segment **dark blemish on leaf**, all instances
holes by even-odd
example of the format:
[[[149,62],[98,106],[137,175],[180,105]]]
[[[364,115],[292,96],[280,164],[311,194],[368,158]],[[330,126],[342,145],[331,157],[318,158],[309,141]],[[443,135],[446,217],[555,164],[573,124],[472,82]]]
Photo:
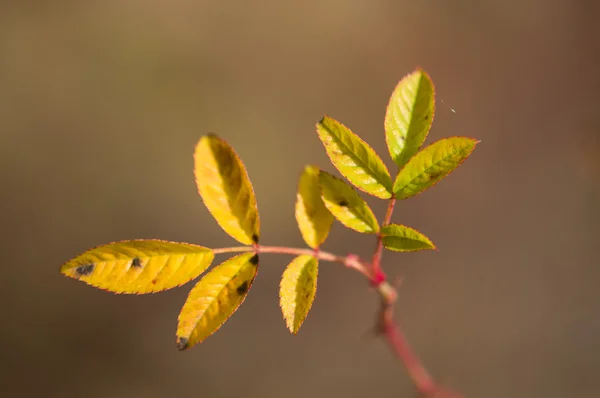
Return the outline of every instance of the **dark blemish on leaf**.
[[[95,265],[93,264],[86,264],[88,265],[83,265],[76,268],[76,272],[78,276],[84,276],[89,275],[93,272]]]
[[[338,203],[339,206],[343,206],[344,207],[348,206],[349,203],[345,200],[340,200]]]
[[[424,120],[428,120],[429,118],[429,114],[427,114],[426,116],[425,114]]]
[[[181,351],[186,350],[188,347],[188,340],[187,338],[178,336],[176,340],[176,345],[178,350]]]
[[[430,181],[431,180],[433,180],[439,177],[442,173],[440,172],[434,173],[436,172],[429,174]]]
[[[259,260],[258,255],[259,254],[256,254],[249,260],[251,264],[256,266],[257,265],[258,265]]]
[[[132,260],[131,267],[141,268],[139,267],[143,266],[141,264],[141,260],[137,257]]]
[[[254,243],[258,243],[259,239],[258,235],[257,234],[253,234],[252,236],[252,240]]]
[[[237,290],[238,295],[242,295],[248,291],[248,283],[246,280],[245,282],[241,284],[241,285],[237,287],[236,292]]]
[[[151,282],[152,284],[156,284],[157,283],[157,279],[153,279]]]

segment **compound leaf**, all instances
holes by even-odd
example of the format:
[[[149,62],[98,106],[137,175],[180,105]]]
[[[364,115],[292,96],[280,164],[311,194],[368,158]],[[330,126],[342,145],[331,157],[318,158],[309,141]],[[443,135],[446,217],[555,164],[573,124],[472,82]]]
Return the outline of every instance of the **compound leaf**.
[[[377,233],[379,230],[379,225],[371,209],[352,187],[342,180],[335,177],[328,173],[321,171],[319,176],[322,200],[327,208],[337,220],[347,227],[362,233]]]
[[[419,151],[404,167],[399,173],[394,184],[394,191],[398,199],[405,199],[422,192],[434,185],[448,175],[462,163],[472,152],[478,142],[474,139],[466,137],[450,137],[438,141]]]
[[[385,248],[394,251],[405,252],[429,249],[435,249],[435,247],[429,238],[414,229],[403,225],[395,224],[389,224],[382,227],[382,241]]]
[[[348,128],[334,119],[325,116],[317,125],[317,132],[333,165],[338,169],[340,173],[359,189],[378,198],[387,199],[391,197],[391,178],[387,168],[375,151],[365,142]]]
[[[199,194],[211,214],[223,230],[235,239],[244,244],[258,243],[260,224],[255,195],[245,167],[233,148],[225,141],[213,135],[207,135],[200,139],[195,149],[195,178]]]
[[[308,165],[304,170],[300,177],[298,187],[295,214],[297,222],[303,238],[309,247],[316,249],[324,242],[328,235],[333,221],[333,216],[325,206],[321,198],[321,194],[319,184],[319,173],[320,171],[318,167]]]
[[[309,255],[300,255],[293,260],[287,267],[283,274],[280,285],[280,304],[285,321],[288,328],[292,333],[296,334],[306,318],[315,298],[317,285],[318,265],[317,259]]]
[[[435,107],[434,86],[429,76],[422,69],[418,69],[402,79],[396,87],[392,94],[388,105],[384,123],[386,135],[386,141],[391,157],[399,167],[403,167],[420,148],[428,135],[433,120]]]
[[[190,292],[183,306],[178,319],[177,338],[177,346],[179,350],[185,350],[201,342],[218,330],[223,324],[239,307],[245,299],[258,271],[258,255],[253,253],[245,253],[233,257],[214,268],[199,281]]]
[[[95,287],[117,293],[136,294],[152,293],[177,287],[197,277],[209,267],[214,257],[212,250],[208,248],[191,244],[171,242],[158,240],[134,240],[111,243],[91,249],[62,265],[60,272],[69,277],[80,280]]]

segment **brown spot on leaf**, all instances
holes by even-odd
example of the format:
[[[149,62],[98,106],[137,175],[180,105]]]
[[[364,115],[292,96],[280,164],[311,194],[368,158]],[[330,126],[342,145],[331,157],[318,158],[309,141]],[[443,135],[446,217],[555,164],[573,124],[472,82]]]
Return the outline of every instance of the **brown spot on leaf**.
[[[253,234],[252,236],[252,240],[255,244],[259,242],[259,238],[257,234]]]
[[[241,285],[237,287],[236,292],[237,290],[238,295],[242,295],[248,291],[248,288],[249,286],[247,281],[246,281],[241,284]]]
[[[140,268],[141,268],[142,264],[140,259],[136,257],[132,260],[131,267]]]
[[[429,174],[429,179],[432,180],[433,180],[439,177],[442,173],[440,172],[434,172]]]
[[[76,272],[78,276],[84,276],[89,275],[93,272],[95,265],[93,264],[85,264],[87,265],[83,265],[76,268]]]
[[[184,337],[177,336],[176,343],[177,349],[180,351],[186,350],[188,347],[188,339]]]
[[[349,203],[345,200],[343,199],[339,201],[338,204],[339,206],[343,206],[344,207],[348,206]]]
[[[258,265],[259,260],[258,255],[259,254],[255,254],[252,258],[249,259],[251,260],[249,260],[251,264],[256,265],[254,266]]]
[[[151,282],[152,284],[156,284],[157,283],[157,279],[153,279]]]

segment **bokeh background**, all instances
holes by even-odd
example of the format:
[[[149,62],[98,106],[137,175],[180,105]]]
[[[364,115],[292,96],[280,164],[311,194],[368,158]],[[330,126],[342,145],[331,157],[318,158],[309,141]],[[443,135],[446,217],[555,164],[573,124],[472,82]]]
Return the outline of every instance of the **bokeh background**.
[[[58,0],[54,1],[3,1],[0,7],[0,233],[1,248],[0,395],[4,397],[347,397],[412,397],[415,393],[404,371],[381,340],[368,336],[378,301],[360,276],[338,265],[322,263],[316,304],[299,334],[294,337],[286,331],[278,306],[278,282],[289,256],[263,255],[260,274],[245,304],[219,332],[189,352],[179,353],[174,346],[177,315],[192,284],[153,296],[114,296],[60,276],[59,265],[90,247],[121,239],[158,238],[220,247],[235,244],[213,221],[196,194],[192,173],[192,148],[201,134],[213,131],[231,142],[245,162],[258,196],[263,244],[302,246],[293,215],[297,178],[304,164],[314,163],[334,172],[314,131],[314,124],[325,113],[347,124],[381,153],[391,170],[382,129],[388,96],[399,79],[418,65],[427,69],[437,86],[437,111],[429,142],[450,135],[471,135],[483,141],[470,159],[447,180],[426,193],[399,204],[394,220],[417,228],[433,239],[439,252],[384,255],[384,265],[391,277],[404,276],[396,315],[418,353],[438,380],[472,397],[598,397],[600,360],[600,265],[598,260],[600,147],[598,6],[589,0],[458,1],[338,0],[273,1]],[[335,226],[325,249],[369,255],[375,240]],[[386,204],[370,202],[381,218]]]

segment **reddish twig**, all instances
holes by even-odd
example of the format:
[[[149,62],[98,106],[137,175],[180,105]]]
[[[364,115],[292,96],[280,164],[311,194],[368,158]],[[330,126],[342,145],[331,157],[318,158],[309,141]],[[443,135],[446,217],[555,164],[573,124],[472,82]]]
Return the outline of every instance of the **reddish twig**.
[[[356,255],[339,256],[331,253],[318,250],[275,246],[267,246],[259,245],[222,248],[212,250],[216,254],[241,252],[274,253],[296,255],[310,255],[324,261],[340,263],[361,273],[375,286],[381,300],[380,308],[376,325],[377,332],[385,338],[394,353],[403,363],[417,390],[425,398],[463,398],[460,394],[444,389],[437,385],[409,344],[402,330],[393,320],[393,311],[397,296],[397,289],[387,281],[385,274],[381,271],[380,264],[382,253],[382,238],[379,234],[376,249],[371,263],[366,263]],[[385,218],[384,225],[389,223],[396,199],[391,198]]]
[[[377,286],[377,284],[383,282],[386,278],[385,274],[381,271],[381,260],[383,248],[383,235],[381,231],[377,234],[377,240],[375,249],[374,253],[372,257],[371,266],[374,277],[374,282]],[[388,225],[390,223],[396,202],[396,198],[393,194],[389,201],[385,217],[382,226]]]

